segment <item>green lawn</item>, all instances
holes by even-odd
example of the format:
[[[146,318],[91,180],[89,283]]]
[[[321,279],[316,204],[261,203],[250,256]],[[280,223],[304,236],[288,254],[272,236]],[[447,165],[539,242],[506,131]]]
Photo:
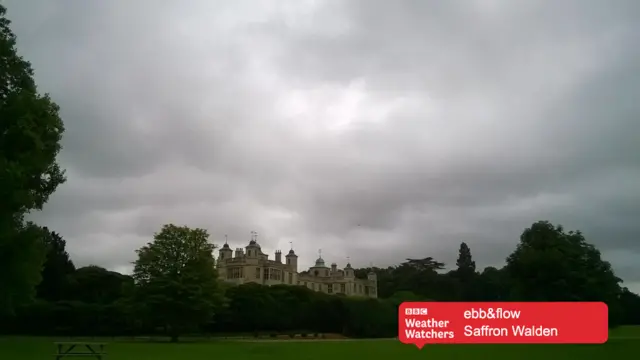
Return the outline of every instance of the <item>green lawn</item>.
[[[171,360],[230,359],[255,360],[259,359],[302,360],[318,360],[355,358],[362,359],[422,359],[429,357],[439,360],[458,359],[470,360],[474,359],[509,360],[516,358],[520,360],[561,359],[623,359],[623,356],[640,353],[640,327],[615,330],[611,335],[609,342],[603,345],[428,345],[420,351],[414,346],[405,345],[393,340],[374,340],[331,342],[286,342],[256,342],[218,341],[176,344],[164,343],[120,342],[109,340],[107,360]],[[53,339],[8,337],[0,339],[0,359],[23,360],[53,359],[54,350]]]

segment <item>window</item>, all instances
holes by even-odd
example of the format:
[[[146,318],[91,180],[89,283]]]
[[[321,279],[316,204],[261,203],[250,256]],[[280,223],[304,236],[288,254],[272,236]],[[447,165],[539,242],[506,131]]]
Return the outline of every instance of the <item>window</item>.
[[[286,264],[289,265],[290,265],[290,260],[288,257],[286,260]]]
[[[242,278],[243,276],[243,268],[241,267],[232,267],[234,268],[229,268],[227,271],[227,278],[230,279],[235,279]]]
[[[288,283],[291,284],[292,284],[293,280],[293,276],[292,276],[293,274],[292,273],[288,273]]]
[[[327,292],[330,294],[333,293],[333,284],[328,284],[327,288]]]
[[[257,268],[256,269],[255,275],[256,279],[260,279],[260,269],[259,267]]]
[[[345,284],[340,284],[340,291],[341,293],[345,293],[346,292],[345,289]]]
[[[270,269],[268,268],[264,268],[263,271],[263,278],[264,280],[268,280],[269,278]]]
[[[325,276],[329,276],[329,271],[327,270],[325,270]]]
[[[283,280],[282,275],[282,271],[278,269],[270,269],[269,273],[270,273],[269,279],[272,280],[281,281]]]
[[[315,285],[315,283],[311,283],[311,286],[312,290],[316,290]]]

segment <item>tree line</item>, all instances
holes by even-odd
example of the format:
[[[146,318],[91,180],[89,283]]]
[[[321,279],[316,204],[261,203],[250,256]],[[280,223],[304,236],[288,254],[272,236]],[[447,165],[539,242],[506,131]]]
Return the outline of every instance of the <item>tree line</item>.
[[[372,270],[378,275],[378,299],[350,297],[318,293],[301,286],[281,285],[271,287],[255,284],[232,286],[220,281],[216,273],[213,254],[214,246],[209,242],[206,230],[166,224],[155,236],[154,240],[139,250],[132,275],[121,274],[98,266],[75,267],[65,248],[65,240],[58,234],[45,229],[46,257],[35,301],[17,307],[12,315],[6,315],[0,322],[0,331],[13,334],[46,335],[167,335],[176,340],[182,334],[241,334],[251,336],[285,334],[332,333],[352,337],[393,337],[397,335],[398,306],[405,301],[604,301],[609,305],[610,326],[640,324],[640,296],[621,286],[609,263],[602,259],[600,253],[579,231],[569,232],[546,221],[539,221],[523,231],[520,240],[502,268],[488,267],[480,271],[476,268],[471,249],[461,242],[455,268],[445,271],[445,264],[430,257],[408,259],[397,265],[384,268],[356,268],[356,277],[364,277]]]

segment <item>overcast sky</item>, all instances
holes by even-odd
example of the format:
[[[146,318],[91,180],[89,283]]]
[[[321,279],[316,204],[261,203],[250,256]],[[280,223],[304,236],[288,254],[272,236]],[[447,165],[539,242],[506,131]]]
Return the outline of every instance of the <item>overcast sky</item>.
[[[165,222],[206,228],[219,246],[227,233],[231,247],[245,246],[254,230],[267,253],[288,249],[291,240],[303,266],[311,265],[321,248],[324,259],[344,266],[348,256],[355,266],[398,264],[408,257],[432,256],[454,267],[459,243],[467,241],[479,266],[502,265],[525,227],[544,219],[584,232],[632,289],[640,291],[640,243],[640,3],[636,0],[582,0],[302,1],[231,0],[145,1],[4,0],[22,53],[34,65],[37,83],[59,103],[66,130],[60,161],[69,176],[36,219],[63,236],[77,265],[94,264],[129,272],[137,248],[147,243]]]

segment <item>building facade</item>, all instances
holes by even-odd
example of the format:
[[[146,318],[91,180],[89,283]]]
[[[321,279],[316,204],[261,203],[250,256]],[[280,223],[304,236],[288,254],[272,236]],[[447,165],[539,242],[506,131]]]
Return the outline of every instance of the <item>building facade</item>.
[[[327,267],[321,255],[316,261],[314,266],[305,271],[298,272],[298,257],[292,248],[285,256],[285,262],[282,262],[282,251],[276,251],[274,260],[270,260],[267,254],[263,253],[255,238],[253,238],[245,248],[236,248],[234,252],[226,242],[219,251],[219,255],[216,264],[220,278],[224,281],[235,284],[256,283],[269,286],[274,285],[281,285],[304,286],[312,290],[329,294],[343,294],[347,296],[355,296],[377,298],[377,279],[376,274],[372,272],[368,274],[366,279],[356,278],[354,270],[348,262],[344,269],[338,269],[334,262],[331,267]]]

